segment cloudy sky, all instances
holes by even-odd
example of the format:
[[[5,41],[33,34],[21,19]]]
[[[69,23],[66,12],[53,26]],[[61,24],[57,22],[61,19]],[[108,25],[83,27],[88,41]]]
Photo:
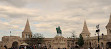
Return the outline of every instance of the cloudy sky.
[[[109,20],[111,8],[111,0],[0,0],[0,39],[4,36],[8,36],[11,34],[8,32],[12,31],[12,33],[11,35],[17,36],[21,36],[23,30],[26,23],[27,18],[29,19],[32,32],[35,33],[40,33],[44,35],[44,37],[51,38],[55,37],[56,35],[56,27],[59,26],[60,26],[63,33],[64,38],[65,37],[69,37],[71,36],[71,32],[75,31],[75,34],[78,36],[81,32],[83,27],[83,23],[85,19],[86,19],[89,30],[91,32],[91,36],[95,36],[95,30],[96,30],[95,26],[98,24],[100,24],[101,33],[107,34],[105,26],[106,26]]]

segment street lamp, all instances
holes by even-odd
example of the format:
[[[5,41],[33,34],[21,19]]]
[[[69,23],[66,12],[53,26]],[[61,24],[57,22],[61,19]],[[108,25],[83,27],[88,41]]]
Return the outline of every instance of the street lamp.
[[[102,40],[104,35],[102,32]]]
[[[99,39],[100,41],[99,36],[100,29],[99,28],[99,24],[95,27],[97,28],[96,32],[98,35],[98,49],[99,47]]]

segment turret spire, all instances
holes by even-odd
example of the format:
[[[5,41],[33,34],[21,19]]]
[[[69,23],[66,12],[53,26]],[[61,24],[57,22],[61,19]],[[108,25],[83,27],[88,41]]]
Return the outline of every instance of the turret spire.
[[[30,25],[28,19],[27,20],[24,31],[22,33],[22,37],[25,38],[31,38],[32,37],[32,33],[30,27]]]
[[[28,19],[27,20],[24,31],[22,32],[31,32],[30,27],[30,25]]]
[[[107,28],[111,28],[111,13],[110,15],[109,22],[106,27]]]
[[[82,38],[86,38],[90,37],[90,33],[87,26],[86,21],[84,21],[84,24],[83,29],[81,33],[81,35],[84,37]]]
[[[84,21],[84,25],[83,28],[82,33],[90,33],[87,26],[86,21]]]

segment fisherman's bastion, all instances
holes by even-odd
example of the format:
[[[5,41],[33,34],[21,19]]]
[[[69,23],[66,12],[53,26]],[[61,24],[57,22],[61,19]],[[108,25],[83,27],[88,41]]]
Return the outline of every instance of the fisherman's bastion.
[[[99,46],[104,48],[105,49],[109,46],[111,46],[111,14],[109,20],[109,21],[107,25],[103,27],[106,27],[107,33],[107,35],[102,34],[101,36],[100,34],[100,40],[98,44],[98,36],[92,37],[90,36],[91,34],[89,30],[88,29],[86,21],[85,20],[83,26],[84,24],[83,29],[81,32],[81,36],[82,35],[84,40],[84,44],[83,47],[88,48],[89,46],[93,47],[97,47],[99,44]],[[40,44],[44,46],[45,45],[48,49],[51,48],[56,49],[60,48],[61,49],[65,48],[68,49],[73,46],[78,45],[76,44],[78,40],[78,38],[75,38],[74,42],[73,39],[74,38],[65,38],[61,35],[57,35],[53,38],[46,38],[42,39],[44,40],[44,42]],[[23,32],[22,33],[22,37],[16,36],[4,36],[2,37],[2,41],[0,41],[0,49],[5,49],[4,46],[5,44],[9,49],[11,47],[13,43],[17,42],[18,44],[19,45],[23,43],[31,44],[27,42],[24,41],[26,41],[32,37],[32,33],[30,27],[29,21],[28,18]]]

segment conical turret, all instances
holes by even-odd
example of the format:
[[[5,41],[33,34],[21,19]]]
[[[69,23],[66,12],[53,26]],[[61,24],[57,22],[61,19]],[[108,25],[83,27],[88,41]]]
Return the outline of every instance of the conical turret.
[[[111,35],[111,13],[110,15],[109,22],[106,27],[107,31],[107,35]]]
[[[28,19],[27,20],[24,31],[22,32],[31,32],[30,25]]]
[[[90,37],[90,33],[87,26],[86,21],[84,21],[84,24],[83,29],[81,33],[81,35],[85,38],[86,37]]]
[[[28,20],[28,18],[23,32],[22,33],[22,38],[31,38],[32,37],[32,33],[30,27],[30,25]]]
[[[83,28],[82,33],[90,33],[87,26],[86,21],[84,21],[84,25]]]
[[[111,13],[110,15],[109,22],[106,27],[107,28],[111,28]]]

